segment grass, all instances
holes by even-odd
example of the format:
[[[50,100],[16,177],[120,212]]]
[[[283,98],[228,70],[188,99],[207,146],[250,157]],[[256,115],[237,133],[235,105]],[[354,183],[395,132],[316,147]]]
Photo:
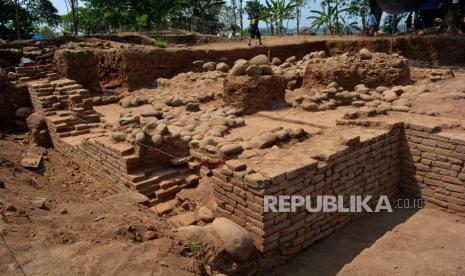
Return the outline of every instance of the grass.
[[[203,250],[203,246],[202,246],[201,242],[197,241],[195,242],[194,242],[190,244],[190,248],[191,252],[195,254],[195,255],[199,255],[202,251]]]
[[[167,48],[168,44],[169,43],[165,40],[157,38],[157,40],[156,38],[153,42],[156,47],[163,48]]]

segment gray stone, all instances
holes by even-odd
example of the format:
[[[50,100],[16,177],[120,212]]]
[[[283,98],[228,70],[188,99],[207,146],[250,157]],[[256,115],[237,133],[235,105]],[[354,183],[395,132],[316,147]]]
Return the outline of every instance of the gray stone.
[[[112,132],[110,135],[113,140],[119,142],[125,141],[126,137],[126,134],[125,134],[121,132]]]
[[[229,73],[230,68],[231,67],[227,64],[223,62],[221,62],[217,64],[216,69],[218,71],[227,73],[228,71]]]
[[[388,90],[384,92],[383,91],[382,100],[387,102],[391,102],[395,101],[398,97],[396,93],[390,90]]]
[[[239,144],[226,144],[220,148],[220,152],[221,152],[228,155],[233,154],[241,153],[243,150],[241,145]]]
[[[271,64],[274,65],[280,65],[282,63],[281,59],[280,59],[276,57],[272,59]]]
[[[213,221],[215,217],[212,211],[206,207],[203,207],[202,205],[198,211],[198,218],[203,221],[207,223],[209,223]]]
[[[228,219],[224,218],[216,218],[213,222],[209,227],[219,236],[223,246],[226,252],[236,261],[240,262],[245,261],[251,257],[255,250],[255,247],[248,231],[232,221]]]
[[[259,66],[253,65],[249,66],[246,70],[246,74],[250,76],[258,76],[262,75],[262,70]]]
[[[263,54],[256,56],[249,61],[249,62],[251,65],[255,65],[259,66],[260,65],[264,65],[269,64],[269,60],[267,56]]]
[[[203,64],[202,68],[206,71],[215,71],[216,69],[216,64],[213,62],[208,62],[204,64]]]
[[[365,60],[367,60],[372,59],[373,55],[368,49],[364,48],[359,51],[359,53],[360,57]]]
[[[249,63],[248,61],[243,59],[240,59],[236,61],[230,72],[231,75],[237,75],[235,76],[241,75],[245,75],[246,73],[246,71],[249,65]]]
[[[159,134],[156,134],[151,137],[152,142],[156,147],[160,146],[163,142],[163,136]]]

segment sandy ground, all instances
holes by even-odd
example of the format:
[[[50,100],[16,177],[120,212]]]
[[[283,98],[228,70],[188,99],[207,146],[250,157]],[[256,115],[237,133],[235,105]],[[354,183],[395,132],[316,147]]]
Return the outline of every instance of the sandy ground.
[[[393,213],[371,214],[358,219],[339,232],[319,242],[299,255],[286,265],[275,269],[266,275],[350,275],[465,275],[465,223],[456,217],[430,207],[419,210],[415,209],[398,209]]]

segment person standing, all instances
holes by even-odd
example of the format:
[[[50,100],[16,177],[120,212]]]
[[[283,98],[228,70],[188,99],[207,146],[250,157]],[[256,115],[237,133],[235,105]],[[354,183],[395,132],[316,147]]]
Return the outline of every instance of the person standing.
[[[369,31],[369,35],[372,36],[378,36],[378,22],[376,18],[376,16],[373,10],[371,10],[369,16],[368,21]]]
[[[258,14],[257,15],[256,13],[250,21],[250,37],[248,45],[251,46],[252,39],[256,39],[256,37],[259,41],[259,45],[263,45],[261,39],[261,34],[259,28],[259,19],[260,19]]]

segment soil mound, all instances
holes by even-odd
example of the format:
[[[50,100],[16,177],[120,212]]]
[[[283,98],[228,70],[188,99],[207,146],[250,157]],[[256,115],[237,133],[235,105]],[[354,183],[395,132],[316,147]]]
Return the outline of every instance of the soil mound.
[[[311,63],[307,66],[304,78],[304,87],[309,88],[320,85],[327,85],[333,82],[337,82],[343,89],[351,90],[357,85],[362,83],[369,87],[374,88],[380,86],[386,86],[403,85],[407,84],[411,81],[409,67],[405,59],[396,54],[390,55],[383,53],[371,53],[364,49],[357,55],[352,55],[345,54],[333,57],[322,61],[318,63]]]

